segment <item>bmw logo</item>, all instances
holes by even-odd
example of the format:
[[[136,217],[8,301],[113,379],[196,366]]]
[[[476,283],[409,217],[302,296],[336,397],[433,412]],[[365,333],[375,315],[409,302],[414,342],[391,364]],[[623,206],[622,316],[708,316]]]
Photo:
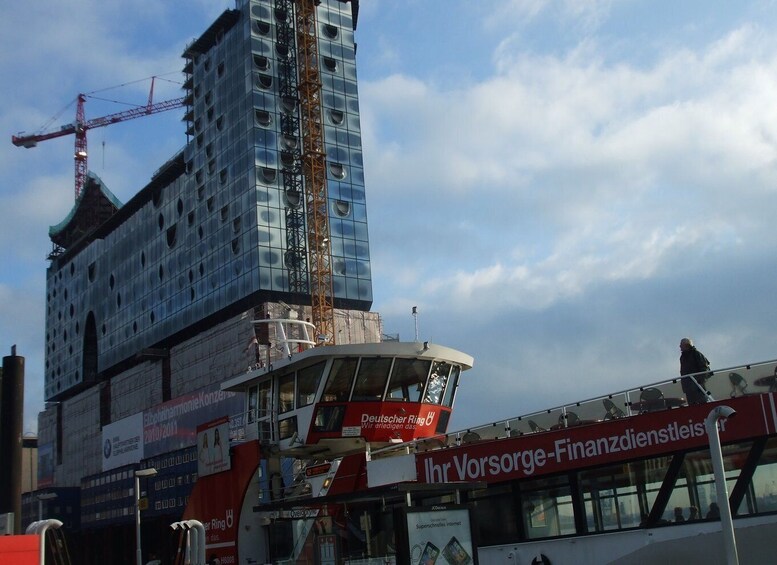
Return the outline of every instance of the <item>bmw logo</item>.
[[[112,450],[112,445],[110,439],[106,439],[104,443],[103,452],[106,459],[110,458],[110,457]]]

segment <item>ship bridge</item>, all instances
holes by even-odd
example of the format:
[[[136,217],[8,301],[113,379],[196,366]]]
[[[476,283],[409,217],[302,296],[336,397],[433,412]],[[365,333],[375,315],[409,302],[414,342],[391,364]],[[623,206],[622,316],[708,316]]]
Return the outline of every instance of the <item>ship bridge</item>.
[[[446,434],[461,372],[472,367],[472,357],[456,350],[427,342],[387,342],[314,347],[315,341],[311,337],[312,323],[294,319],[267,319],[254,322],[275,326],[276,344],[285,354],[284,359],[258,367],[222,383],[221,390],[243,392],[246,398],[246,440],[259,440],[263,447],[283,456],[305,459],[330,459],[361,451]]]

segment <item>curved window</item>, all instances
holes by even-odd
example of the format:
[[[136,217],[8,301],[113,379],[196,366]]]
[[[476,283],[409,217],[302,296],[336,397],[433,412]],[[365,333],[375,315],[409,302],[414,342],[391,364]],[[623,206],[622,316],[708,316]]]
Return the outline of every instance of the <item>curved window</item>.
[[[395,361],[390,380],[386,399],[414,402],[419,402],[429,371],[431,363],[429,360],[415,359],[404,359],[398,358]]]
[[[333,39],[337,38],[338,34],[338,28],[330,24],[324,24],[323,29],[324,33],[328,38]]]
[[[357,401],[381,400],[382,399],[392,362],[391,358],[363,358],[360,365],[357,375],[352,400]]]
[[[426,391],[423,400],[424,403],[440,404],[443,399],[443,394],[451,368],[451,364],[437,360],[433,365]]]
[[[343,165],[339,163],[331,163],[329,167],[330,172],[332,175],[334,177],[341,180],[346,177],[346,173],[345,169]]]
[[[328,57],[323,57],[323,64],[325,69],[331,72],[336,72],[337,70],[337,62],[335,59]]]
[[[260,73],[256,77],[256,85],[263,89],[268,89],[272,87],[272,76]]]
[[[321,362],[317,364],[298,371],[297,378],[297,407],[307,406],[313,403],[326,362]]]
[[[340,217],[347,217],[350,213],[350,203],[346,201],[338,200],[335,203],[335,210],[336,214]]]
[[[322,401],[337,402],[348,400],[351,388],[358,363],[358,358],[338,358],[333,361],[328,380],[322,397]]]
[[[281,142],[284,148],[289,149],[293,149],[297,147],[297,138],[294,136],[284,134],[281,138]]]
[[[261,167],[261,176],[262,180],[266,183],[271,183],[275,182],[277,175],[277,171],[274,169],[265,167]]]
[[[329,113],[330,121],[335,125],[342,125],[344,121],[344,112],[337,110],[330,110]]]
[[[176,241],[176,235],[177,231],[175,224],[169,228],[166,233],[167,244],[169,248],[175,247]]]
[[[264,56],[260,55],[254,55],[253,60],[254,60],[254,64],[258,69],[263,70],[268,70],[270,66],[268,58]]]
[[[458,381],[461,369],[459,366],[453,366],[452,370],[447,380],[442,404],[448,407],[452,407],[455,396],[455,392],[458,385]]]
[[[264,110],[255,110],[255,116],[256,120],[259,125],[266,126],[270,125],[272,121],[270,113]]]
[[[301,202],[301,193],[299,190],[292,189],[285,191],[287,201],[289,205],[295,208],[299,206]]]
[[[271,26],[268,22],[260,21],[256,21],[255,27],[257,32],[262,35],[268,35],[271,30]]]

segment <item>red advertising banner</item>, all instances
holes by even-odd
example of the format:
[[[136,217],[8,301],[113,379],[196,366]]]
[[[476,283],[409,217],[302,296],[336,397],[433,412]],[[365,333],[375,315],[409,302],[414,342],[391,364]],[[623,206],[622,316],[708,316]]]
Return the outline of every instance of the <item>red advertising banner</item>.
[[[726,404],[738,412],[735,417],[719,423],[721,443],[725,443],[775,433],[777,429],[777,411],[773,394],[735,398],[722,402],[646,414],[587,425],[576,426],[553,431],[470,444],[459,447],[416,455],[416,463],[419,482],[440,483],[459,481],[480,481],[493,482],[530,477],[579,468],[669,453],[680,450],[705,447],[709,444],[703,420],[717,404]]]
[[[243,501],[250,482],[256,471],[260,458],[258,442],[247,442],[233,447],[232,464],[231,472],[199,477],[190,496],[183,518],[199,520],[204,525],[206,532],[206,555],[208,559],[214,557],[219,559],[222,565],[237,564],[237,549],[238,531]]]

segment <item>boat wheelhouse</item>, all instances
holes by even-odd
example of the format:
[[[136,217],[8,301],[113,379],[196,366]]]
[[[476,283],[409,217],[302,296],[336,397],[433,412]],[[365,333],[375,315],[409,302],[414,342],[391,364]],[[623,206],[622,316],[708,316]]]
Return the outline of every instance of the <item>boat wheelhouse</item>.
[[[455,432],[446,430],[460,374],[473,365],[470,356],[432,343],[382,343],[312,348],[289,354],[283,361],[257,368],[224,382],[221,389],[246,393],[246,428],[230,449],[230,470],[200,474],[184,516],[208,523],[208,551],[236,563],[562,563],[723,562],[725,555],[712,457],[704,422],[714,407],[726,405],[737,414],[719,425],[728,498],[743,563],[771,563],[767,539],[777,528],[777,362],[773,361],[714,371],[705,382],[709,402],[688,407],[678,378]]]

